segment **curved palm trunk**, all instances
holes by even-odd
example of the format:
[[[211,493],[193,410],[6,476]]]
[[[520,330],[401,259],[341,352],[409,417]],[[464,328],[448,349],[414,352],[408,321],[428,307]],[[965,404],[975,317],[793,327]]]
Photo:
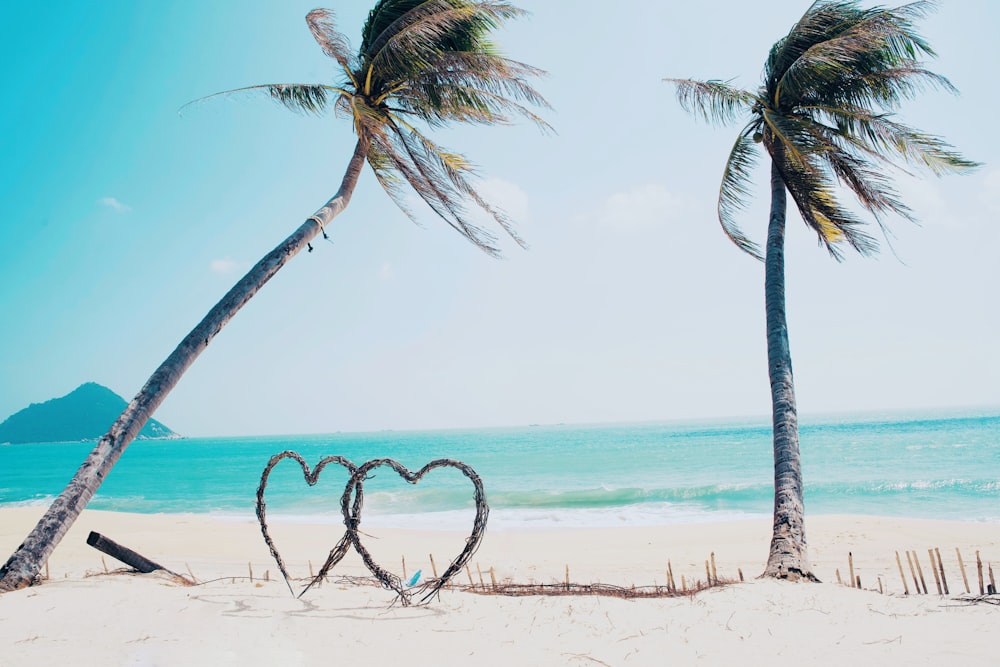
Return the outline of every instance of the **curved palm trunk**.
[[[279,245],[262,259],[223,297],[156,370],[144,386],[87,457],[65,489],[53,503],[26,539],[0,569],[0,593],[31,585],[45,562],[82,511],[124,451],[190,366],[231,318],[293,257],[298,253],[337,215],[347,206],[364,165],[368,142],[360,139],[337,194]]]
[[[784,275],[784,247],[787,191],[776,163],[772,162],[771,177],[771,206],[765,260],[765,293],[768,361],[772,403],[773,445],[775,476],[773,531],[769,556],[764,576],[793,580],[804,579],[818,581],[812,573],[808,558],[804,527],[803,489],[795,396],[786,318]]]

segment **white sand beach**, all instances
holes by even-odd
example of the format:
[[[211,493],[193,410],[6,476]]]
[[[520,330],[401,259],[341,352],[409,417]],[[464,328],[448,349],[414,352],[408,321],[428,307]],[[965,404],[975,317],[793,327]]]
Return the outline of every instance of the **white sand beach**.
[[[571,582],[645,586],[665,584],[668,559],[677,581],[705,580],[705,562],[714,552],[719,579],[737,579],[741,569],[746,581],[673,598],[627,599],[600,596],[510,597],[451,589],[426,606],[395,606],[393,593],[377,587],[341,582],[340,576],[366,576],[361,559],[352,551],[331,573],[330,581],[296,600],[279,576],[255,521],[226,521],[198,515],[147,515],[86,511],[52,556],[44,584],[0,596],[0,664],[7,666],[62,664],[97,665],[321,665],[335,664],[482,665],[765,665],[781,659],[804,665],[996,665],[1000,660],[1000,606],[979,600],[976,552],[1000,574],[1000,525],[856,516],[807,517],[811,558],[822,585],[756,580],[766,558],[770,529],[768,520],[666,526],[489,532],[470,565],[476,584],[481,570],[488,588],[490,567],[499,581],[553,583],[564,582],[568,564]],[[463,544],[464,534],[366,528],[365,544],[386,568],[431,571],[430,553],[441,571]],[[311,561],[316,568],[339,537],[338,525],[272,524],[273,534],[293,576],[307,577]],[[84,543],[92,529],[179,573],[193,573],[201,584],[183,587],[164,574],[140,575],[115,572],[123,566]],[[40,508],[0,509],[0,550],[9,555],[41,514]],[[928,560],[928,548],[940,550],[950,594],[938,595]],[[904,557],[908,549],[919,556],[929,595],[917,594]],[[837,570],[846,582],[850,554],[863,591],[837,584]],[[905,595],[894,557],[901,553],[911,594]],[[972,594],[966,594],[955,548],[962,554]],[[462,573],[454,583],[468,587],[468,574]]]

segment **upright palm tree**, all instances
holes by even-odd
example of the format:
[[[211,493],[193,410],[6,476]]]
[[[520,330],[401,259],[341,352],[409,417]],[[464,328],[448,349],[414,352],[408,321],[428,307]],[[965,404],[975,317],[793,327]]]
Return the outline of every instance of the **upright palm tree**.
[[[510,123],[515,116],[526,117],[545,130],[548,124],[529,110],[528,105],[547,106],[542,96],[527,82],[541,71],[502,56],[489,41],[489,35],[504,22],[524,13],[508,3],[489,0],[379,0],[366,20],[358,53],[351,53],[346,38],[334,28],[332,11],[314,9],[306,18],[311,33],[325,53],[337,62],[343,79],[340,84],[273,84],[253,87],[293,110],[319,114],[331,107],[350,116],[358,140],[338,192],[290,236],[255,265],[195,327],[156,371],[85,460],[65,489],[0,571],[0,592],[28,586],[120,456],[181,377],[219,331],[285,263],[304,248],[347,206],[366,161],[381,185],[408,216],[413,216],[402,202],[408,184],[441,218],[489,255],[499,255],[496,235],[471,223],[465,204],[471,203],[483,209],[522,246],[505,214],[482,199],[469,180],[474,168],[462,155],[446,151],[431,140],[417,125],[435,128],[454,122],[492,125]]]
[[[845,245],[866,256],[878,250],[877,241],[864,230],[864,220],[841,205],[839,186],[846,186],[882,229],[886,213],[912,219],[912,214],[894,190],[885,170],[914,164],[938,175],[969,170],[977,165],[963,158],[944,141],[899,123],[892,114],[902,101],[929,86],[955,92],[948,80],[925,69],[919,58],[935,55],[926,41],[915,32],[914,23],[934,7],[932,2],[918,1],[896,8],[861,8],[856,0],[816,0],[791,30],[772,47],[764,68],[762,86],[755,92],[741,90],[724,81],[673,80],[682,107],[712,123],[725,124],[750,116],[735,142],[724,170],[718,203],[718,216],[725,233],[741,249],[764,262],[768,365],[771,390],[775,479],[773,531],[765,577],[815,580],[808,557],[804,527],[803,490],[795,397],[785,309],[784,246],[787,190],[803,219],[834,258],[840,259]],[[746,204],[759,143],[770,157],[771,206],[764,254],[741,230],[733,218]]]

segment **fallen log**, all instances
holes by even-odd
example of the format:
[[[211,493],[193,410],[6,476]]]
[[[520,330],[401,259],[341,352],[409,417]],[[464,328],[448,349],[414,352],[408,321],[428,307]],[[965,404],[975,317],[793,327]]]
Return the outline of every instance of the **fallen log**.
[[[185,578],[180,575],[124,546],[92,530],[87,539],[87,544],[143,573],[150,573],[160,570],[164,571],[186,582]]]

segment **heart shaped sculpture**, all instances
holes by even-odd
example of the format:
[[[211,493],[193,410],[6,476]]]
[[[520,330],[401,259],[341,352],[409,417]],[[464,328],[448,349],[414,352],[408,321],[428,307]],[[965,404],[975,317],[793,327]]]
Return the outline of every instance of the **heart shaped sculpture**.
[[[404,606],[410,604],[413,589],[406,589],[398,577],[382,568],[371,556],[360,540],[358,529],[363,501],[363,483],[371,471],[383,466],[393,468],[407,483],[416,484],[430,471],[439,468],[448,467],[459,469],[473,484],[476,509],[472,530],[461,553],[453,560],[441,577],[429,580],[416,589],[424,595],[419,602],[424,603],[437,595],[439,591],[468,561],[478,548],[484,534],[489,510],[481,478],[471,467],[461,462],[449,459],[437,459],[427,464],[414,473],[393,459],[384,458],[371,460],[356,469],[347,485],[341,500],[341,507],[350,540],[368,568],[385,587],[396,592]]]
[[[266,505],[264,499],[265,488],[272,469],[283,459],[290,458],[298,462],[301,467],[307,484],[313,487],[317,482],[320,474],[328,464],[335,463],[347,469],[351,476],[349,485],[353,482],[358,469],[351,461],[339,456],[328,456],[321,459],[314,469],[310,470],[309,466],[299,454],[293,451],[285,451],[271,457],[262,474],[257,493],[256,511],[264,539],[290,591],[294,595],[288,572],[269,532],[266,520]],[[351,545],[355,541],[353,537],[354,531],[349,527],[331,551],[319,572],[298,596],[299,598],[314,584],[325,576],[344,556]]]

